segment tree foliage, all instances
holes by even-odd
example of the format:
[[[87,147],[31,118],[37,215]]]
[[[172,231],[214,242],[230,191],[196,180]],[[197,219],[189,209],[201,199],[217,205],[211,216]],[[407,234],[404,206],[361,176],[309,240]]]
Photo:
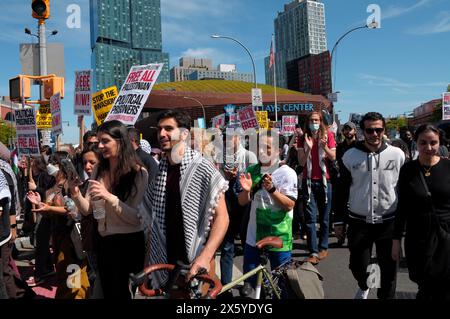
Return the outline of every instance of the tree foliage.
[[[2,142],[5,146],[9,146],[10,138],[15,138],[16,136],[16,132],[15,127],[10,124],[10,123],[0,119],[0,142]]]
[[[386,128],[388,131],[391,130],[396,130],[398,131],[401,127],[405,127],[408,126],[407,118],[405,117],[398,117],[396,118],[387,119],[386,122]]]

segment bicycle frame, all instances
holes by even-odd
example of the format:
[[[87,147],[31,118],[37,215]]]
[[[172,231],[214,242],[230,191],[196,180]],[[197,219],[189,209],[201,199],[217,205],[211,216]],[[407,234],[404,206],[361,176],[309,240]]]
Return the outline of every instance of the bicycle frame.
[[[281,299],[281,296],[274,283],[271,275],[264,265],[259,265],[254,269],[244,274],[240,277],[226,285],[222,287],[222,289],[219,295],[229,290],[234,287],[238,284],[249,278],[254,275],[257,275],[257,280],[255,292],[255,299],[260,299],[261,289],[262,288],[263,276],[268,280],[271,287],[277,299]]]

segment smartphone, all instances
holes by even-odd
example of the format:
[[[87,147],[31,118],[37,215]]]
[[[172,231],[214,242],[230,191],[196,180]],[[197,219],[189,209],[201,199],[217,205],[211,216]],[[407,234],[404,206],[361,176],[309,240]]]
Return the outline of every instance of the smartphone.
[[[77,172],[75,168],[75,167],[70,159],[62,159],[61,162],[63,166],[65,171],[66,171],[68,180],[73,182],[78,186],[82,184],[82,181]]]

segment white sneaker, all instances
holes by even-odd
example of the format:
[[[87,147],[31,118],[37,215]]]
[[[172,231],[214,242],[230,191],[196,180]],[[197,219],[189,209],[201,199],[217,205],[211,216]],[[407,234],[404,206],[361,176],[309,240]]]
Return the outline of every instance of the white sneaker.
[[[359,288],[358,289],[358,290],[354,298],[355,299],[367,299],[369,294],[370,290],[369,288],[365,290],[363,290]]]

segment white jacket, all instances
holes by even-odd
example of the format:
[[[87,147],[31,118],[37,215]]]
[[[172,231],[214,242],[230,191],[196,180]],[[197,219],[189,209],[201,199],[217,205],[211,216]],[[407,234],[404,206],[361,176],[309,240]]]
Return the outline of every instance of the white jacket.
[[[344,154],[343,159],[344,168],[341,168],[340,175],[340,180],[337,190],[339,194],[338,199],[337,209],[341,214],[346,212],[348,207],[348,213],[350,218],[364,219],[368,223],[380,223],[386,220],[394,218],[394,214],[397,206],[397,194],[396,187],[401,166],[405,163],[405,155],[401,149],[385,144],[384,143],[378,152],[372,152],[365,147],[364,142],[358,142],[354,148],[350,149]]]

